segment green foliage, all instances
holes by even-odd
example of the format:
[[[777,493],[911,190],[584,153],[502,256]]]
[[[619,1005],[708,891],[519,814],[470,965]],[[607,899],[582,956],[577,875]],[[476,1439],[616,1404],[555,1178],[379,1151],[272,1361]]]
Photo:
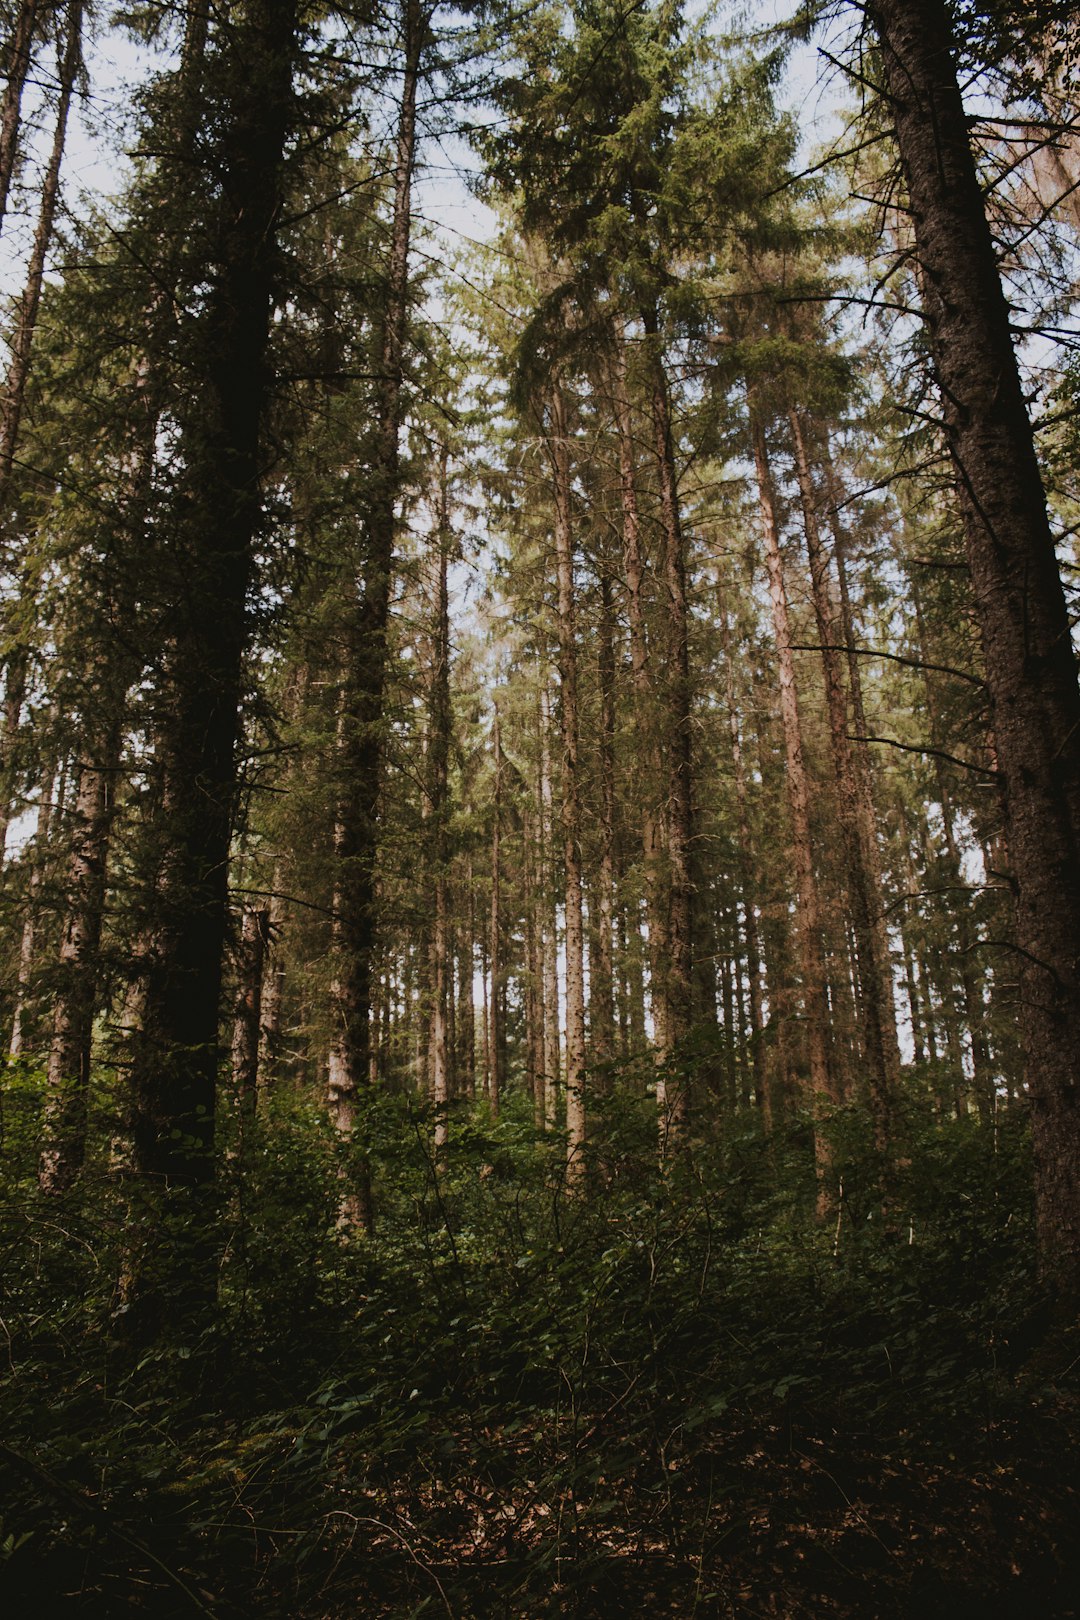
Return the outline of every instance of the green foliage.
[[[335,1228],[338,1166],[327,1125],[307,1101],[283,1099],[226,1161],[217,1196],[218,1307],[214,1315],[141,1345],[121,1309],[118,1283],[147,1234],[151,1200],[119,1178],[94,1174],[71,1199],[46,1201],[31,1187],[29,1132],[9,1164],[0,1238],[4,1258],[6,1357],[0,1581],[12,1612],[68,1605],[73,1613],[328,1615],[589,1615],[653,1602],[662,1613],[756,1613],[764,1592],[805,1593],[808,1568],[830,1596],[820,1613],[912,1613],[944,1613],[959,1582],[1005,1605],[985,1612],[1019,1614],[1021,1587],[1008,1562],[1034,1558],[1050,1605],[1065,1573],[1067,1507],[1052,1501],[1045,1476],[1064,1443],[1065,1391],[1023,1371],[1047,1336],[1045,1308],[1032,1273],[1026,1127],[1009,1115],[991,1133],[966,1120],[945,1130],[908,1120],[908,1159],[883,1217],[873,1167],[853,1117],[834,1120],[836,1171],[846,1187],[840,1215],[819,1226],[806,1214],[806,1145],[799,1125],[769,1141],[750,1125],[661,1168],[646,1101],[600,1105],[587,1194],[567,1196],[560,1140],[539,1139],[514,1093],[506,1117],[493,1123],[482,1108],[454,1120],[447,1168],[436,1169],[428,1121],[404,1098],[378,1098],[367,1121],[379,1201],[376,1237],[343,1241]],[[962,1550],[987,1475],[1029,1526],[984,1534],[978,1557]],[[721,1592],[743,1592],[742,1608],[721,1608]]]

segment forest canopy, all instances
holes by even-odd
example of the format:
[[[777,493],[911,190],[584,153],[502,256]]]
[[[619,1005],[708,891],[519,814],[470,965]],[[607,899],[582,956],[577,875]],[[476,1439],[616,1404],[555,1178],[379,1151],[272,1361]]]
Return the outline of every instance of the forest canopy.
[[[352,7],[277,0],[91,7],[86,0],[0,0],[0,1040],[0,1358],[0,1584],[17,1614],[410,1615],[1073,1615],[1080,1578],[1075,1463],[1080,1284],[1080,707],[1075,636],[1080,534],[1080,24],[1065,0],[811,0],[799,7],[637,0],[388,0]]]

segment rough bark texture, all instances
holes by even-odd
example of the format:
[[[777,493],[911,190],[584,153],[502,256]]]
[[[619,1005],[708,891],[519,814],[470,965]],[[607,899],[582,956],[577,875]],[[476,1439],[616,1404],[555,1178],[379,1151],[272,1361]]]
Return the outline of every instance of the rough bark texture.
[[[792,828],[792,846],[798,914],[798,940],[803,979],[802,992],[810,1073],[811,1108],[815,1111],[839,1098],[830,1057],[828,1038],[829,1012],[821,937],[820,905],[813,864],[809,817],[809,784],[803,756],[802,727],[795,677],[791,634],[772,482],[764,432],[756,413],[751,411],[751,427],[779,668],[780,702],[787,769],[786,782]],[[819,1165],[827,1158],[819,1131],[816,1138]]]
[[[259,1052],[266,954],[269,940],[270,912],[266,907],[246,907],[243,913],[236,951],[237,991],[233,1018],[232,1057],[233,1085],[241,1120],[241,1127],[256,1116]]]
[[[328,1107],[337,1133],[345,1145],[353,1138],[358,1093],[368,1081],[373,958],[376,942],[376,873],[387,633],[394,564],[395,515],[403,405],[403,358],[408,302],[412,178],[415,164],[417,87],[428,14],[415,0],[406,0],[402,10],[404,57],[397,139],[393,212],[383,311],[377,421],[367,516],[363,595],[354,605],[347,628],[337,769],[339,798],[335,835],[336,888],[332,934],[334,973],[330,995],[332,1030],[328,1076]],[[342,1203],[342,1224],[371,1228],[372,1213],[367,1175],[361,1166],[357,1187]]]
[[[827,706],[834,782],[845,862],[854,950],[857,1008],[866,1061],[876,1144],[881,1154],[887,1153],[893,1131],[894,1092],[898,1081],[898,1052],[891,978],[879,956],[874,925],[881,898],[874,891],[860,831],[858,793],[849,732],[848,700],[844,685],[837,634],[834,628],[828,576],[828,565],[818,517],[818,502],[803,425],[798,410],[789,412],[811,578],[811,593],[820,648]]]
[[[591,1043],[594,1056],[602,1064],[613,1057],[615,1027],[613,942],[615,870],[615,680],[614,625],[611,581],[606,571],[602,571],[599,584],[600,604],[600,631],[597,650],[597,669],[600,698],[600,731],[598,752],[599,788],[599,860],[595,880],[595,922],[592,939],[589,1010]]]
[[[59,1192],[72,1185],[84,1159],[93,1026],[97,1000],[108,853],[113,813],[113,788],[120,761],[121,727],[117,716],[100,737],[87,739],[89,758],[79,764],[67,866],[65,922],[61,940],[50,1049],[47,1066],[43,1148],[38,1177],[43,1192]]]
[[[764,1026],[761,987],[761,952],[753,883],[754,861],[749,818],[749,809],[738,706],[736,701],[735,680],[728,615],[722,602],[720,610],[722,641],[726,671],[726,692],[736,804],[738,839],[738,876],[744,916],[743,933],[747,970],[750,1034],[750,1055],[755,1099],[762,1112],[766,1128],[771,1130],[772,1114],[763,1037]]]
[[[660,346],[659,324],[654,307],[645,311],[644,322],[649,354],[649,380],[654,449],[659,477],[665,619],[667,627],[666,662],[664,685],[667,766],[665,822],[668,874],[666,993],[669,1042],[673,1053],[690,1032],[693,1020],[691,839],[692,835],[692,740],[685,546],[681,526],[669,392]],[[688,1081],[668,1081],[663,1100],[667,1132],[677,1134],[684,1128],[688,1111]]]
[[[504,980],[501,889],[502,875],[501,837],[502,833],[502,762],[500,720],[496,706],[492,730],[494,777],[492,815],[491,880],[488,947],[490,970],[489,1034],[489,1070],[488,1095],[493,1115],[498,1116],[505,1075],[505,1027],[503,1013]]]
[[[18,307],[0,419],[0,501],[6,494],[11,475],[24,403],[47,254],[51,246],[71,99],[80,62],[83,12],[82,0],[71,0],[65,15],[62,46],[58,65],[59,85],[52,143],[42,182],[38,215],[23,292]]]
[[[1015,885],[1026,1064],[1036,1159],[1036,1218],[1043,1267],[1071,1288],[1080,1288],[1080,693],[1067,613],[1033,441],[958,85],[948,13],[942,0],[871,0],[867,13],[882,45],[885,81],[908,189],[931,350],[943,397],[946,433],[958,479],[972,582],[983,644],[995,739],[1008,803],[1008,839]]]
[[[435,539],[435,602],[429,724],[429,794],[431,809],[431,847],[434,876],[435,901],[430,970],[431,990],[431,1022],[429,1042],[429,1086],[434,1116],[434,1141],[436,1152],[441,1155],[447,1142],[451,1042],[448,1013],[449,990],[448,829],[448,770],[451,734],[450,649],[448,562],[450,539],[448,460],[445,448],[441,456],[438,516]]]
[[[22,0],[17,13],[6,55],[6,82],[0,109],[0,228],[4,220],[18,153],[22,98],[28,72],[40,0]]]
[[[566,1089],[568,1176],[573,1180],[584,1170],[583,1149],[586,1131],[585,1070],[585,1004],[582,863],[580,843],[580,788],[579,784],[577,662],[571,504],[570,452],[564,400],[557,385],[552,394],[550,453],[552,457],[555,543],[558,584],[558,654],[562,750],[561,821],[563,836],[565,894],[566,1005]]]
[[[654,1042],[661,1053],[667,1048],[669,1023],[667,990],[668,920],[663,873],[663,817],[658,799],[663,783],[663,767],[645,615],[645,565],[641,547],[632,416],[626,392],[625,346],[621,333],[616,340],[613,397],[619,453],[624,578],[626,583],[631,657],[631,676],[638,709],[638,729],[644,733],[642,848],[648,927],[648,955]]]
[[[224,48],[228,90],[211,159],[218,192],[210,251],[211,291],[191,336],[193,362],[202,386],[183,423],[184,485],[167,559],[176,581],[172,639],[163,663],[154,715],[160,788],[152,833],[162,848],[155,890],[149,901],[153,932],[145,989],[143,1028],[132,1062],[135,1167],[143,1174],[174,1184],[200,1185],[212,1179],[219,1006],[227,920],[227,881],[236,778],[235,755],[253,548],[261,517],[261,434],[267,390],[266,356],[271,312],[282,156],[291,107],[296,22],[294,0],[258,0],[230,28]]]
[[[544,1018],[545,1086],[544,1119],[547,1129],[554,1129],[558,1121],[562,1066],[558,968],[558,923],[551,855],[554,845],[554,813],[550,739],[551,727],[549,698],[545,687],[541,697],[541,805],[543,824],[542,846],[549,852],[546,864],[545,901],[543,909],[542,944]]]

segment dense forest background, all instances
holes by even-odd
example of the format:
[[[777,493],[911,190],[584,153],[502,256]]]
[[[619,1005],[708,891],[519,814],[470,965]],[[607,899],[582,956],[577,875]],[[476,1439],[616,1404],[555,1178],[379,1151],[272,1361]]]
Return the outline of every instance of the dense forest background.
[[[0,1081],[0,1589],[12,1614],[792,1616],[1076,1615],[1080,1260],[1080,702],[1074,646],[1080,518],[1078,22],[1065,0],[878,0],[773,10],[635,0],[139,3],[2,0],[0,262],[7,288],[0,421],[0,1015],[8,1056]]]

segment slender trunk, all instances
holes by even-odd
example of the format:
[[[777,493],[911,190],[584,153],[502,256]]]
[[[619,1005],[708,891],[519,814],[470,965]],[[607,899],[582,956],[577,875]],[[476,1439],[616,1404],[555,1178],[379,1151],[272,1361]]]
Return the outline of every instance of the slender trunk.
[[[598,681],[600,696],[600,730],[598,756],[600,799],[600,853],[596,899],[596,921],[591,958],[589,1014],[593,1053],[598,1061],[607,1062],[613,1057],[615,1032],[613,939],[614,919],[615,769],[615,679],[614,624],[611,581],[605,569],[600,577],[600,632],[598,648]]]
[[[691,846],[692,822],[691,684],[689,666],[685,547],[681,524],[668,383],[660,350],[660,331],[655,305],[642,311],[649,357],[649,386],[655,456],[659,475],[665,617],[667,628],[665,692],[667,771],[667,806],[665,821],[669,877],[666,981],[669,1043],[674,1052],[689,1033],[693,1023]],[[668,1131],[676,1135],[684,1129],[689,1107],[688,1084],[685,1079],[664,1088]]]
[[[582,866],[580,840],[579,738],[576,637],[572,534],[570,450],[564,398],[558,385],[552,391],[550,409],[554,507],[554,527],[558,584],[558,635],[562,753],[561,814],[564,853],[566,985],[566,1087],[568,1176],[575,1181],[584,1169],[583,1150],[586,1136],[584,952]]]
[[[810,1108],[816,1118],[829,1103],[840,1100],[829,1053],[828,1034],[829,1015],[821,934],[820,906],[812,856],[809,816],[809,784],[803,756],[802,726],[795,677],[790,625],[775,509],[775,501],[764,432],[756,413],[751,409],[751,429],[761,514],[765,540],[773,623],[779,666],[780,702],[787,768],[786,781],[792,832],[806,1036],[810,1073]],[[815,1152],[820,1171],[828,1167],[828,1148],[819,1127],[815,1131]]]
[[[17,311],[15,329],[11,342],[11,354],[0,413],[0,506],[5,501],[11,477],[29,374],[46,259],[52,239],[70,105],[81,56],[83,0],[71,0],[65,14],[63,41],[58,68],[59,87],[52,144],[41,187],[39,210],[23,292]]]
[[[850,741],[848,707],[831,607],[826,558],[818,520],[818,504],[800,412],[793,409],[789,413],[810,569],[811,590],[821,655],[829,723],[833,770],[850,905],[858,1015],[868,1067],[869,1092],[877,1149],[885,1156],[893,1133],[894,1090],[898,1081],[898,1049],[890,972],[887,985],[874,930],[874,918],[880,910],[880,896],[872,889],[859,822],[858,794]]]
[[[52,239],[70,106],[81,55],[83,0],[71,0],[65,15],[62,45],[58,43],[58,92],[52,145],[42,181],[37,220],[23,290],[17,307],[8,368],[0,404],[0,511],[7,505],[29,377],[46,260]],[[19,719],[26,688],[29,658],[24,631],[16,630],[5,658],[6,671],[2,737],[0,741],[0,818],[4,839],[11,816]],[[30,569],[25,563],[20,572],[19,599],[31,601],[37,589]],[[33,14],[26,24],[24,7],[15,28],[28,27],[27,52],[33,27]],[[0,171],[0,185],[7,186]],[[6,132],[0,128],[0,141]]]
[[[25,643],[16,641],[8,655],[6,664],[4,697],[0,717],[2,728],[0,735],[0,864],[6,857],[6,841],[17,796],[19,773],[19,740],[23,705],[26,696],[29,656]]]
[[[372,969],[376,938],[376,884],[379,789],[382,759],[382,726],[387,660],[387,632],[394,562],[395,510],[399,479],[399,443],[403,413],[403,360],[408,304],[412,180],[415,165],[417,92],[428,13],[414,0],[403,0],[404,60],[397,139],[393,211],[382,326],[376,433],[370,478],[363,595],[353,606],[346,634],[346,656],[338,762],[339,799],[335,832],[335,897],[331,947],[334,969],[330,992],[332,1027],[328,1076],[328,1107],[338,1138],[347,1146],[355,1132],[357,1098],[369,1075]],[[373,1215],[366,1159],[359,1164],[355,1188],[342,1199],[341,1226],[371,1229]]]
[[[465,945],[459,944],[458,1037],[457,1070],[463,1095],[471,1099],[475,1093],[475,1072],[476,1066],[474,981],[475,969],[475,907],[471,858],[466,867],[466,918]]]
[[[771,1119],[771,1111],[766,1094],[768,1082],[764,1048],[761,979],[761,952],[756,911],[756,897],[753,877],[755,868],[749,818],[749,809],[739,716],[735,690],[735,666],[732,652],[729,622],[725,604],[721,602],[720,611],[722,642],[726,676],[726,691],[737,819],[738,878],[744,917],[743,940],[746,953],[751,1047],[750,1055],[755,1096],[767,1118]]]
[[[641,549],[632,418],[626,390],[625,343],[620,333],[616,341],[612,392],[619,451],[623,554],[630,638],[632,683],[637,707],[639,732],[644,732],[642,783],[642,845],[648,927],[648,952],[654,1042],[661,1054],[669,1045],[669,1020],[667,1000],[668,920],[663,868],[663,819],[658,797],[662,795],[664,772],[652,671],[650,666],[645,610],[645,565]]]
[[[237,992],[233,1018],[232,1054],[232,1077],[242,1130],[256,1114],[260,1030],[261,1026],[265,961],[269,935],[270,913],[266,907],[246,907],[243,912],[236,953]]]
[[[949,17],[943,0],[870,0],[866,12],[881,41],[888,94],[909,193],[931,351],[942,392],[947,439],[957,472],[969,563],[983,644],[995,739],[1008,806],[1007,832],[1015,886],[1027,1081],[1031,1103],[1036,1175],[1036,1220],[1042,1267],[1070,1289],[1080,1289],[1080,693],[1066,605],[1003,294],[957,81]]]
[[[533,813],[526,806],[523,816],[523,899],[524,905],[525,963],[526,1074],[528,1091],[533,1103],[535,1125],[541,1131],[544,1124],[544,1033],[542,979],[542,952],[539,935],[539,899],[536,879],[538,852]]]
[[[6,84],[0,108],[0,228],[2,228],[17,161],[22,102],[30,61],[40,0],[21,0],[9,43],[6,61]]]
[[[871,770],[866,740],[868,733],[847,568],[848,536],[840,515],[840,485],[830,456],[826,455],[825,469],[839,598],[841,642],[846,651],[853,734],[856,744],[851,755],[854,775],[857,826],[870,896],[879,898],[871,914],[872,942],[882,989],[885,1018],[882,1026],[888,1070],[895,1084],[899,1079],[900,1059],[893,984],[892,955],[885,910],[880,902],[885,894]]]
[[[968,907],[962,898],[955,909],[957,979],[960,986],[964,1019],[968,1031],[972,1055],[976,1104],[985,1123],[991,1123],[994,1102],[994,1085],[985,1025],[985,1006],[975,970],[977,935]],[[910,585],[920,657],[923,664],[923,682],[931,742],[934,748],[933,765],[941,810],[948,886],[958,893],[965,884],[961,854],[956,840],[953,802],[942,752],[945,743],[936,688],[928,663],[927,637],[919,590],[912,579]]]
[[[548,693],[545,687],[541,697],[541,799],[544,846],[547,852],[547,876],[542,939],[545,1043],[545,1124],[549,1130],[557,1127],[562,1068],[558,966],[558,921],[554,876],[552,871],[555,834],[550,742],[551,724]]]
[[[435,910],[431,954],[431,1021],[429,1055],[429,1086],[434,1116],[434,1142],[437,1155],[442,1155],[447,1143],[451,1043],[449,1033],[448,1003],[450,996],[449,972],[448,843],[448,772],[451,735],[450,654],[448,569],[450,542],[448,454],[443,446],[440,463],[435,562],[435,601],[429,735],[429,768]]]
[[[489,952],[491,985],[489,1014],[490,1020],[489,1048],[490,1060],[489,1099],[493,1115],[498,1116],[504,1080],[503,970],[501,897],[502,765],[500,718],[496,704],[492,730],[494,777],[491,859],[491,893],[489,927]]]
[[[51,828],[59,807],[58,799],[62,793],[62,782],[57,784],[57,762],[54,754],[43,770],[33,845],[30,851],[31,868],[26,899],[26,909],[20,939],[19,957],[9,1050],[12,1060],[22,1056],[26,1043],[26,1025],[27,1003],[34,969],[38,931],[39,896],[44,879]]]
[[[93,1026],[97,1000],[108,853],[114,809],[114,785],[120,762],[121,725],[115,718],[78,768],[77,788],[67,866],[65,926],[59,953],[59,976],[55,995],[51,1043],[47,1067],[44,1142],[38,1179],[43,1192],[61,1192],[71,1185],[84,1162]]]

